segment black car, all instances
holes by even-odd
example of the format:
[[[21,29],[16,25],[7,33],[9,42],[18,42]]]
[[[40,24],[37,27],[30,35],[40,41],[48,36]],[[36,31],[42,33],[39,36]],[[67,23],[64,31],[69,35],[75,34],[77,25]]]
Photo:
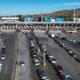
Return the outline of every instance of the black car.
[[[80,55],[76,55],[75,57],[74,55],[75,60],[80,63]]]
[[[45,69],[40,68],[36,70],[40,78],[40,80],[50,80],[46,74],[44,70]]]
[[[73,57],[74,56],[76,56],[76,53],[75,52],[71,50],[71,51],[68,52],[69,55]]]

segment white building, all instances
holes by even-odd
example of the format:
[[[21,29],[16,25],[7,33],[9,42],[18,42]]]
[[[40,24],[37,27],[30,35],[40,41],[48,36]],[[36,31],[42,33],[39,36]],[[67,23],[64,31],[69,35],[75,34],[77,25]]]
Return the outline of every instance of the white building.
[[[55,19],[51,19],[51,22],[56,22]]]
[[[0,21],[11,21],[12,22],[19,21],[19,17],[2,17],[1,16]]]

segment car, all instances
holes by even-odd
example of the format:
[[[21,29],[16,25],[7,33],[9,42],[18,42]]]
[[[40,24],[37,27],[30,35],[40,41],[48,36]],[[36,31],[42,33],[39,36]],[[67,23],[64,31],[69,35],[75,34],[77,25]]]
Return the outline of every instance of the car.
[[[5,54],[5,50],[1,50],[3,51],[0,53]]]
[[[60,75],[61,79],[64,80],[72,80],[71,76],[67,73],[66,72],[62,72]]]
[[[6,53],[4,48],[2,48],[1,57],[2,60],[3,58],[3,61],[6,57]]]
[[[4,45],[3,44],[2,49],[5,49],[6,47],[6,45]]]
[[[75,60],[80,63],[80,55],[76,55],[75,57],[74,55]]]
[[[1,55],[1,59],[3,60],[7,57],[5,55]]]
[[[56,43],[59,44],[60,44],[60,41],[56,40]]]
[[[68,41],[72,42],[74,40],[72,39],[68,39]]]
[[[43,68],[39,68],[36,70],[40,78],[40,80],[50,80],[46,74]]]
[[[57,42],[56,38],[52,39],[56,42]]]
[[[33,58],[37,56],[37,54],[32,52],[31,54],[31,58],[32,56]]]
[[[47,45],[42,45],[41,47],[43,52],[46,52],[47,51],[46,46]]]
[[[47,58],[48,61],[53,64],[57,63],[57,61],[55,57],[51,55],[48,55]]]
[[[1,73],[2,66],[2,62],[0,60],[0,71]]]
[[[20,66],[24,66],[25,62],[23,61],[21,61],[19,62]]]
[[[59,46],[63,47],[64,45],[64,43],[59,43]]]
[[[68,52],[71,50],[69,48],[65,46],[64,49]]]
[[[59,65],[55,65],[55,69],[58,74],[62,73],[63,72],[64,72],[63,68]]]
[[[36,53],[37,52],[37,48],[35,47],[31,48],[30,47],[30,51],[31,53],[35,52]]]
[[[74,43],[78,42],[76,40],[72,40],[73,44]]]
[[[71,50],[68,52],[69,55],[73,57],[74,56],[76,56],[76,53]]]
[[[73,52],[70,48],[66,47],[65,46],[65,50],[69,53],[72,53]]]
[[[6,45],[3,45],[2,48],[2,50],[5,50],[6,49]]]
[[[33,40],[33,37],[31,36],[30,35],[29,40]]]
[[[66,37],[62,37],[61,39],[63,40],[67,40]]]
[[[74,56],[77,54],[72,50],[65,46],[64,48],[68,53],[69,55],[73,57]]]
[[[33,58],[33,64],[37,66],[39,66],[41,64],[39,59],[37,58]]]
[[[55,36],[55,34],[50,34],[53,39]]]
[[[29,46],[34,47],[35,45],[33,41],[32,41],[31,40],[31,45]]]
[[[5,48],[2,48],[2,52],[5,51]]]
[[[75,42],[80,45],[80,41]]]

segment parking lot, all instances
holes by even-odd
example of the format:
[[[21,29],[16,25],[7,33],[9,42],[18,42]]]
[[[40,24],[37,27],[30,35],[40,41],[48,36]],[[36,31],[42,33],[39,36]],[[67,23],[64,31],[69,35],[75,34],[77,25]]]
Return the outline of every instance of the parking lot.
[[[37,32],[25,33],[21,33],[20,40],[20,46],[18,46],[18,34],[15,32],[11,32],[13,33],[4,33],[4,35],[0,38],[4,38],[2,40],[4,44],[1,45],[0,50],[0,80],[12,80],[13,76],[15,77],[14,73],[16,76],[17,80],[50,80],[80,80],[80,65],[79,58],[76,57],[80,55],[80,46],[77,42],[71,41],[70,42],[69,36],[72,40],[73,36],[73,35],[65,35],[65,38],[60,38],[59,36],[55,37],[54,38],[50,36],[44,32]],[[18,72],[15,72],[16,69],[15,69],[17,58],[19,56],[18,62],[21,64],[18,64]],[[79,41],[78,36],[80,35],[77,35],[77,39],[75,35],[74,35],[74,39]],[[20,49],[19,53],[17,51],[18,48],[20,48],[19,51]],[[17,53],[19,54],[18,56]]]
[[[13,75],[15,66],[15,62],[16,54],[15,55],[16,51],[16,44],[17,34],[15,33],[2,33],[5,35],[2,36],[3,42],[1,43],[3,43],[0,48],[1,48],[0,55],[0,80],[11,80]]]

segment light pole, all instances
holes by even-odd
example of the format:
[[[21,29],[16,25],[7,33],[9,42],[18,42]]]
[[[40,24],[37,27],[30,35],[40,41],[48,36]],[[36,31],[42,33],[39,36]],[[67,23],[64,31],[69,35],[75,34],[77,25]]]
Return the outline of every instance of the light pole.
[[[43,22],[43,13],[40,13],[41,18],[41,22]]]
[[[43,66],[46,67],[46,55],[44,51],[43,56]]]
[[[46,67],[46,46],[43,45],[42,48],[43,46],[43,66]]]

